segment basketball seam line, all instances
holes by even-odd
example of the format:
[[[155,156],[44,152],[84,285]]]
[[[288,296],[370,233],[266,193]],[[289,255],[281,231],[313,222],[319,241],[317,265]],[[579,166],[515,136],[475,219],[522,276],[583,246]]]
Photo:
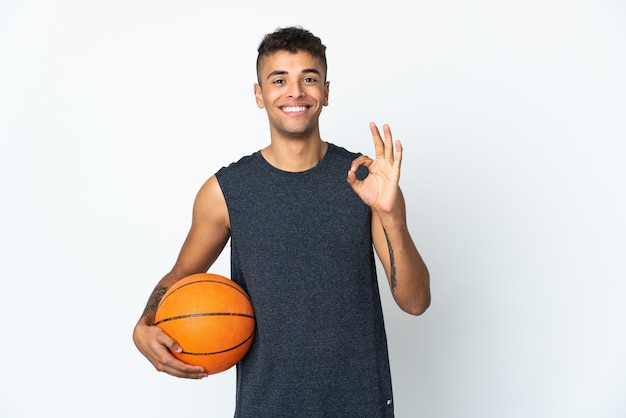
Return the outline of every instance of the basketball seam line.
[[[188,318],[210,316],[234,316],[245,317],[255,319],[254,315],[240,313],[222,312],[216,312],[212,313],[200,313],[180,315],[162,319],[155,323],[154,325],[158,325],[162,323],[174,320],[184,319]]]
[[[200,279],[182,285],[174,289],[163,298],[159,303],[161,305],[165,299],[166,299],[174,293],[187,286],[198,283],[205,283],[203,282],[211,283],[215,283],[227,286],[231,288],[241,294],[249,300],[250,300],[248,295],[240,289],[230,283],[225,283],[221,281],[217,280],[205,279]],[[237,284],[236,281],[232,283]],[[226,279],[229,280],[231,279]]]
[[[213,352],[199,353],[182,351],[181,354],[183,354],[195,356],[199,356],[212,355],[221,354],[226,352],[231,351],[243,345],[249,341],[255,334],[255,332],[251,332],[253,333],[247,338],[239,344],[224,350]]]

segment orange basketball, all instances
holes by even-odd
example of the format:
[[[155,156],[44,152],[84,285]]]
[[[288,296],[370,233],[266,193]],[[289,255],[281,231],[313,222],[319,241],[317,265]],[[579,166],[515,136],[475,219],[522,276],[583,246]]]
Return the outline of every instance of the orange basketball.
[[[182,353],[171,352],[175,357],[188,364],[202,366],[207,373],[214,374],[228,369],[240,361],[248,351],[254,339],[255,325],[255,317],[250,299],[245,291],[236,283],[220,275],[205,273],[191,275],[182,279],[169,288],[162,298],[155,314],[155,323],[182,347]]]

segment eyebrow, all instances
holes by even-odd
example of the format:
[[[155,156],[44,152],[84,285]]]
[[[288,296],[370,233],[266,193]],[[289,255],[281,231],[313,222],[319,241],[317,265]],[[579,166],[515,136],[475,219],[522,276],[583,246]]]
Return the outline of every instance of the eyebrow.
[[[284,70],[274,70],[265,78],[268,79],[274,76],[288,74],[288,71]],[[301,74],[306,74],[311,73],[315,74],[319,76],[321,74],[320,73],[317,69],[313,68],[306,68],[301,71]]]

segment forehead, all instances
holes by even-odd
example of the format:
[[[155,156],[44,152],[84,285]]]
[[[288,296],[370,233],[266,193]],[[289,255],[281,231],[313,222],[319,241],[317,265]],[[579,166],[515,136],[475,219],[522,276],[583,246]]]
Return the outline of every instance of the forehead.
[[[260,75],[263,79],[270,74],[276,72],[296,73],[300,73],[306,70],[313,69],[317,70],[323,76],[323,67],[321,59],[318,58],[305,51],[298,51],[294,53],[287,51],[278,51],[262,58],[260,68]]]

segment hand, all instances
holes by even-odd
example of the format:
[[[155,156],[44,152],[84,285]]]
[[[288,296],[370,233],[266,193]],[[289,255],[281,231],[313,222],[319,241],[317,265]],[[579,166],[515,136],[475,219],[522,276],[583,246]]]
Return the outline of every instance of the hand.
[[[176,377],[194,379],[200,379],[209,376],[201,366],[195,366],[189,365],[179,360],[171,354],[171,351],[177,352],[181,352],[181,347],[160,328],[140,321],[136,326],[133,335],[133,339],[138,349],[153,365],[159,371],[164,372]]]
[[[377,212],[388,213],[392,212],[396,206],[396,202],[399,197],[399,182],[402,153],[402,146],[399,140],[395,140],[395,154],[394,151],[394,143],[389,125],[383,125],[384,136],[383,140],[375,123],[371,121],[370,126],[375,148],[376,157],[375,161],[366,156],[360,156],[353,161],[347,177],[347,181],[355,192],[370,207]],[[363,180],[357,180],[356,172],[360,165],[369,169],[369,176]]]

